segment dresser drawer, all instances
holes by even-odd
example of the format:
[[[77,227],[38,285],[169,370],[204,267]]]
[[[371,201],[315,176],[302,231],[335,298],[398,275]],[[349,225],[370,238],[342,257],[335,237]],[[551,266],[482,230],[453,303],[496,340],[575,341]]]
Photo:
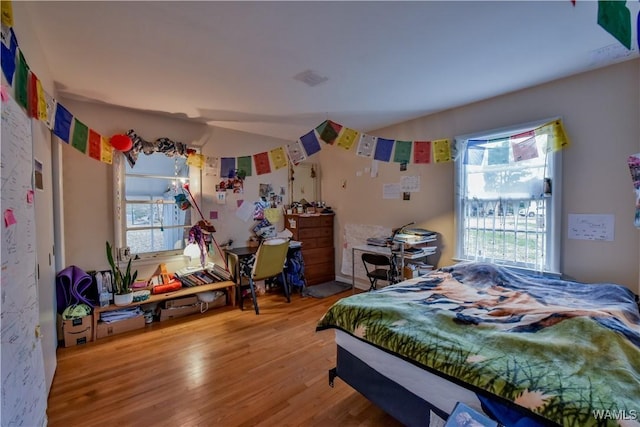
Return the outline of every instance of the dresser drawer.
[[[299,240],[305,241],[305,239],[312,238],[333,238],[333,227],[323,227],[321,228],[307,228],[299,229],[297,234]]]
[[[321,215],[319,216],[301,216],[297,217],[297,227],[299,228],[322,227],[333,226],[333,215]]]
[[[311,286],[333,280],[335,280],[335,267],[333,262],[329,263],[314,264],[305,267],[305,278],[307,285]]]
[[[330,235],[332,236],[326,237],[319,237],[315,239],[317,243],[317,247],[333,247],[333,234]]]
[[[302,253],[305,265],[305,267],[316,264],[329,263],[333,265],[334,259],[334,247],[321,248],[305,249],[304,244],[302,248]]]

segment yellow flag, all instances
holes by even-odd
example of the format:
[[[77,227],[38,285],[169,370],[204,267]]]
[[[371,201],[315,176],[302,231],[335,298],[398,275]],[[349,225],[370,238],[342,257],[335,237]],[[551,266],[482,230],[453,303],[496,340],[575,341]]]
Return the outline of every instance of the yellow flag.
[[[204,167],[205,161],[205,156],[201,154],[193,153],[188,155],[186,163],[190,166],[197,167],[195,168],[201,169]]]
[[[41,82],[38,78],[36,81],[37,105],[38,105],[37,110],[37,119],[46,122],[48,118],[47,99],[46,101],[45,93],[42,86]]]
[[[108,137],[102,136],[101,137],[101,156],[100,160],[108,164],[112,164],[113,160],[113,149],[111,145]]]
[[[547,139],[546,144],[546,152],[554,152],[567,147],[570,145],[570,141],[566,135],[563,124],[561,120],[555,120],[544,125],[534,130],[536,136],[546,135]]]
[[[275,149],[269,151],[269,155],[271,159],[271,163],[273,164],[275,170],[277,170],[287,166],[288,162],[284,147],[279,147]]]
[[[9,0],[2,0],[1,5],[1,19],[2,25],[9,27],[13,27],[13,19],[12,2]]]
[[[359,140],[359,132],[355,130],[345,127],[343,127],[337,138],[337,145],[341,147],[346,150],[351,149],[354,144],[356,140]]]
[[[432,143],[434,153],[434,159],[435,163],[450,162],[451,160],[451,156],[450,143],[448,139],[441,139],[439,140],[433,140]]]

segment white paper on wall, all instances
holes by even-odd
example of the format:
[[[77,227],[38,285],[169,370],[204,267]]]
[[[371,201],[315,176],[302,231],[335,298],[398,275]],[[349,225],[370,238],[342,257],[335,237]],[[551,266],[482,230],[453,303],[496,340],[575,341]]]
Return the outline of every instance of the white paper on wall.
[[[615,217],[611,214],[569,214],[568,223],[568,239],[614,241],[614,235]]]

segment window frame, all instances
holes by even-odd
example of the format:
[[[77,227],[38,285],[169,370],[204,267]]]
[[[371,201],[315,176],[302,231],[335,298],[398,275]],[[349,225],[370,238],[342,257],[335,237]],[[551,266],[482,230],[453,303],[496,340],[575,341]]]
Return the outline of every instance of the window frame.
[[[133,256],[135,260],[143,263],[146,261],[155,262],[159,259],[164,259],[168,261],[173,258],[182,257],[185,248],[160,251],[137,253],[131,253],[127,241],[127,214],[126,209],[127,205],[126,196],[126,158],[124,154],[120,152],[113,157],[113,178],[114,200],[114,247],[116,251],[116,256],[119,261],[126,260]],[[190,166],[187,180],[189,184],[189,189],[198,204],[200,204],[201,196],[200,192],[201,170],[197,168]],[[193,206],[189,208],[191,212],[190,224],[185,224],[185,227],[192,226],[195,222]],[[160,177],[160,175],[144,174],[134,174],[133,175],[153,177]],[[151,155],[165,155],[158,152]],[[157,229],[153,225],[147,229]],[[137,227],[136,230],[141,229],[145,229],[145,227]]]
[[[460,135],[454,138],[455,155],[454,162],[454,226],[455,238],[454,261],[470,261],[479,260],[491,262],[488,258],[468,258],[464,256],[464,215],[462,199],[466,189],[461,187],[465,182],[465,173],[464,154],[468,140],[491,140],[518,134],[532,130],[551,122],[561,120],[561,116],[495,129]],[[545,264],[538,269],[529,268],[501,262],[501,265],[521,271],[541,273],[554,276],[561,276],[562,213],[562,150],[547,152],[552,187],[551,196],[546,199],[545,219],[546,223]]]

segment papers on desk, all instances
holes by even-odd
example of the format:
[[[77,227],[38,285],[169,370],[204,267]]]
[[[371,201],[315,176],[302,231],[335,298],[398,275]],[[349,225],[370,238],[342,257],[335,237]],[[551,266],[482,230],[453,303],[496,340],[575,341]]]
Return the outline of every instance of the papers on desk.
[[[372,238],[367,238],[366,241],[367,245],[377,246],[384,247],[388,246],[388,242],[389,243],[387,238],[383,238],[371,237]]]
[[[429,242],[435,240],[436,235],[420,235],[404,233],[398,233],[394,238],[394,242],[400,242],[408,244],[417,244]]]

